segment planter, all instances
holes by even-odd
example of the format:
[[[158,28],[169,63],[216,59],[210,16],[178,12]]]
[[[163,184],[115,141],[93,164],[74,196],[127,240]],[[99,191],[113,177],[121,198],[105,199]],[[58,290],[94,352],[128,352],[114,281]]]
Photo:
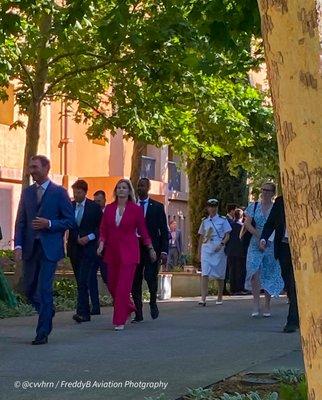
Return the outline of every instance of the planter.
[[[172,297],[193,297],[200,296],[201,273],[172,272],[171,289],[171,293]],[[162,275],[167,273],[159,273]]]

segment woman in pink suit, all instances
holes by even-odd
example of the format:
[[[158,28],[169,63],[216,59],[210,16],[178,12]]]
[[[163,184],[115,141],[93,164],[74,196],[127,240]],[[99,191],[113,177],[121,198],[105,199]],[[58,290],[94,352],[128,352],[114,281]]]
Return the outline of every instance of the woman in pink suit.
[[[117,184],[114,190],[114,196],[116,200],[112,203],[106,206],[102,220],[100,230],[100,241],[98,251],[99,256],[104,248],[104,260],[107,264],[108,276],[108,289],[112,296],[114,301],[114,308],[113,323],[116,330],[122,330],[128,317],[135,311],[135,306],[131,300],[130,295],[136,267],[139,262],[140,254],[138,233],[142,241],[149,249],[151,259],[155,260],[156,256],[145,223],[143,209],[135,203],[135,198],[131,181],[122,178]]]

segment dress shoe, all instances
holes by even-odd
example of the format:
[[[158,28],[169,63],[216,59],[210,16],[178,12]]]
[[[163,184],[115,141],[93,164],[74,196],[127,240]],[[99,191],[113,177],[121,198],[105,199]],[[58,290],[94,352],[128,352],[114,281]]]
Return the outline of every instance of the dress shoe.
[[[223,303],[223,301],[219,301],[217,300],[215,304],[218,305],[222,305]]]
[[[251,315],[252,318],[256,318],[260,316],[260,315],[259,311],[254,311]]]
[[[91,320],[90,316],[83,316],[76,314],[73,316],[73,320],[74,320],[78,323],[87,322]]]
[[[143,321],[143,317],[136,317],[138,316],[134,317],[131,321],[131,323],[139,323]]]
[[[299,328],[298,327],[294,325],[290,325],[286,324],[283,329],[283,332],[286,333],[290,333],[297,332],[295,331]]]
[[[152,319],[157,319],[159,315],[159,311],[156,303],[152,303],[154,304],[150,304],[150,312]]]
[[[99,315],[102,313],[99,311],[91,311],[90,315]]]
[[[206,307],[204,306],[206,306],[206,302],[201,301],[197,304],[200,306]]]
[[[36,336],[36,338],[32,341],[32,345],[38,345],[47,344],[48,342],[48,337],[46,336]]]
[[[263,315],[264,318],[268,318],[271,317],[271,313],[269,312],[264,312]]]

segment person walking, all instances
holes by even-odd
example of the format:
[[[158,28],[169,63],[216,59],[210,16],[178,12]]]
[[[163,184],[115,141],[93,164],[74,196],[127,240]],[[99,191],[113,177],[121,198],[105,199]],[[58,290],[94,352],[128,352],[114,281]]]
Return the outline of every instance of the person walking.
[[[296,285],[295,281],[291,255],[288,234],[286,226],[285,210],[284,205],[283,196],[277,197],[267,220],[264,226],[260,239],[260,250],[265,251],[270,237],[273,231],[275,231],[274,244],[274,253],[275,259],[279,261],[281,268],[286,290],[289,300],[289,310],[286,324],[282,330],[286,333],[291,333],[296,331],[299,327],[299,317],[297,301]]]
[[[150,295],[150,312],[152,320],[158,318],[159,312],[157,305],[158,275],[160,262],[166,266],[167,260],[169,238],[169,234],[166,217],[163,204],[154,200],[149,197],[150,183],[149,179],[145,178],[140,178],[137,186],[138,198],[138,204],[144,212],[145,220],[149,235],[151,238],[153,247],[158,257],[152,262],[147,250],[144,246],[140,245],[140,262],[137,267],[132,289],[132,295],[136,308],[136,314],[132,322],[135,323],[143,321],[142,286],[143,276],[147,283]]]
[[[132,312],[136,312],[136,308],[132,302],[130,296],[137,265],[140,259],[139,239],[138,234],[143,245],[147,248],[147,252],[152,262],[156,262],[156,255],[145,224],[143,209],[136,204],[134,192],[131,182],[125,179],[121,179],[117,184],[114,190],[115,201],[106,206],[100,228],[100,241],[97,253],[100,257],[104,249],[104,260],[107,265],[108,271],[108,289],[112,296],[114,303],[113,323],[116,331],[123,330],[126,322]]]
[[[207,202],[207,207],[208,217],[203,220],[198,231],[199,237],[199,258],[201,262],[202,277],[201,282],[201,301],[199,305],[205,306],[208,290],[209,278],[215,278],[218,283],[218,295],[216,303],[218,305],[222,304],[223,297],[224,281],[226,273],[227,259],[224,249],[229,239],[229,234],[232,229],[227,219],[218,214],[218,199],[209,199]]]
[[[64,258],[64,245],[63,240],[65,231],[74,227],[74,213],[72,205],[66,190],[62,187],[55,184],[49,179],[50,162],[45,156],[37,155],[31,158],[29,165],[29,171],[35,183],[22,191],[15,226],[15,259],[17,263],[23,260],[23,283],[25,293],[28,299],[35,308],[39,315],[35,339],[31,342],[34,346],[48,343],[48,337],[52,329],[52,320],[55,314],[53,299],[53,282],[58,260]]]
[[[259,201],[254,203],[250,203],[245,212],[245,219],[244,226],[252,235],[247,252],[246,263],[246,277],[245,286],[246,290],[252,290],[253,298],[253,308],[252,317],[258,317],[260,314],[260,292],[262,288],[265,292],[265,302],[263,312],[264,317],[271,317],[270,302],[272,296],[279,296],[284,287],[284,283],[281,274],[281,269],[279,263],[275,260],[272,241],[268,239],[266,250],[262,251],[259,247],[259,242],[263,228],[267,220],[273,205],[273,199],[276,189],[275,184],[268,182],[261,187],[261,196]]]
[[[67,246],[67,254],[70,258],[77,284],[77,293],[78,291],[76,314],[72,317],[78,323],[90,321],[90,315],[96,315],[100,314],[100,307],[97,276],[97,252],[99,229],[102,216],[101,208],[93,201],[87,198],[88,185],[86,181],[82,180],[77,180],[72,186],[74,201],[72,202],[75,215],[75,228],[69,231]],[[92,310],[90,310],[89,299],[91,293]],[[90,287],[92,290],[90,294]]]

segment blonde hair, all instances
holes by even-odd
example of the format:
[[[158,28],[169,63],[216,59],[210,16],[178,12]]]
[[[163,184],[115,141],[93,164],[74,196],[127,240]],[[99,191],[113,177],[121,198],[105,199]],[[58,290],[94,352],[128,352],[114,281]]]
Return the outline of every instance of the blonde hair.
[[[129,191],[128,200],[133,202],[136,203],[136,198],[133,186],[130,180],[128,179],[120,179],[117,183],[114,189],[113,194],[115,199],[117,198],[117,194],[116,193],[118,185],[122,183],[126,183],[128,187]]]

